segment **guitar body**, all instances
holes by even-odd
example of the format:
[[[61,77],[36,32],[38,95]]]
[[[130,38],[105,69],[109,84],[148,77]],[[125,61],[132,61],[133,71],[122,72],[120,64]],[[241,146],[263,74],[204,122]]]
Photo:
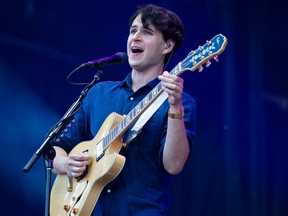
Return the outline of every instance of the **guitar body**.
[[[125,157],[119,154],[118,154],[123,145],[122,140],[120,136],[113,140],[109,147],[105,149],[102,157],[97,162],[96,157],[96,144],[101,141],[118,122],[120,122],[123,117],[120,115],[112,112],[105,120],[96,136],[90,141],[85,141],[80,143],[72,149],[69,155],[76,152],[86,152],[92,156],[92,160],[90,164],[87,168],[87,174],[80,179],[70,177],[65,174],[58,174],[55,179],[51,193],[50,212],[50,216],[62,216],[66,215],[73,216],[87,216],[91,214],[103,188],[117,176],[121,171],[125,162]]]

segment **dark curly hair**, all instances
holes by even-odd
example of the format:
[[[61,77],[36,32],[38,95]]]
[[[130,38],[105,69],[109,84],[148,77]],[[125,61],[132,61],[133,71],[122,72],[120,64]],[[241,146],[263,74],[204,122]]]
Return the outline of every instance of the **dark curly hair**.
[[[182,44],[184,40],[184,28],[181,18],[173,12],[167,9],[151,4],[147,4],[149,5],[141,5],[137,7],[137,11],[131,16],[129,23],[130,28],[134,20],[137,16],[141,14],[141,20],[144,27],[147,28],[149,24],[153,25],[162,33],[164,41],[166,41],[170,39],[172,39],[175,43],[173,50],[175,52]],[[174,53],[170,51],[170,55],[166,55],[164,62],[166,64],[168,60],[171,56],[169,56]]]

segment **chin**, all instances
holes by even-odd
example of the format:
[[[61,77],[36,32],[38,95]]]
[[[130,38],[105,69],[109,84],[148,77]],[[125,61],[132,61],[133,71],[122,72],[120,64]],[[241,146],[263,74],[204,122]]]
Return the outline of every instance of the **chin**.
[[[128,61],[130,66],[133,68],[139,66],[139,62],[131,59],[129,57],[129,61]]]

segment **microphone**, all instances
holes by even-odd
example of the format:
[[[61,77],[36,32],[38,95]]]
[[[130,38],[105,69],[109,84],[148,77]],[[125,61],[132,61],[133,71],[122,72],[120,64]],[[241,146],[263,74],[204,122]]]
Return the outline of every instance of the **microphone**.
[[[113,64],[121,64],[125,63],[128,59],[128,57],[126,53],[124,52],[119,52],[111,56],[95,60],[84,63],[78,67],[80,68],[78,69],[83,68],[103,68],[108,65]]]

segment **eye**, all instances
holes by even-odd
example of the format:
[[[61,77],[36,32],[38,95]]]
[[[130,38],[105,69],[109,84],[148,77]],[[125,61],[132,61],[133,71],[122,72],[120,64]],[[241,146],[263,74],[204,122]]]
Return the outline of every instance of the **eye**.
[[[130,30],[130,34],[135,34],[137,31],[137,29],[133,28],[131,29]]]
[[[135,30],[130,30],[130,34],[134,34],[135,32]]]
[[[148,30],[144,30],[144,34],[149,35],[153,35],[153,33],[152,32]]]

